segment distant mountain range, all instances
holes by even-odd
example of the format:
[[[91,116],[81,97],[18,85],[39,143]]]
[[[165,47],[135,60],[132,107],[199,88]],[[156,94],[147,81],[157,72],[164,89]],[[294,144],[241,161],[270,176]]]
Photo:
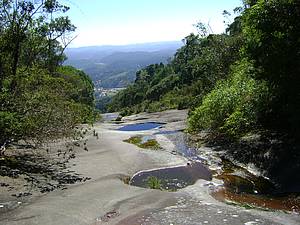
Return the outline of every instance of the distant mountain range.
[[[74,48],[68,48],[65,52],[68,58],[65,64],[70,65],[82,70],[89,75],[95,84],[99,87],[110,88],[123,87],[134,81],[136,71],[150,64],[159,63],[161,62],[166,63],[175,53],[177,49],[181,47],[183,43],[179,41],[174,41],[170,42],[162,42],[139,44],[112,46],[97,46]]]

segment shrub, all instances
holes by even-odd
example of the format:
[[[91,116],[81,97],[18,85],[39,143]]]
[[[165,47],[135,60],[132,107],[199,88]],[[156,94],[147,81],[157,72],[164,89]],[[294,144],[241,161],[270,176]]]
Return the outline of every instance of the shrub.
[[[157,189],[161,190],[162,188],[161,180],[156,177],[152,176],[150,176],[147,181],[148,187],[152,189]]]
[[[0,146],[13,140],[26,139],[41,141],[52,138],[54,139],[72,135],[74,134],[73,128],[80,123],[92,123],[97,117],[93,107],[93,96],[89,97],[83,97],[83,92],[73,83],[64,77],[53,77],[47,70],[39,68],[31,68],[26,71],[18,70],[14,79],[16,80],[15,89],[13,93],[4,85],[0,94],[0,102],[2,103],[0,109],[0,132],[2,137],[0,139]],[[4,84],[10,84],[12,78],[6,78]],[[74,82],[78,79],[78,82],[81,82],[81,77],[74,77]],[[73,98],[75,93],[78,97],[76,100]]]
[[[252,77],[255,72],[252,63],[245,60],[233,66],[231,75],[229,79],[219,82],[213,90],[208,94],[204,98],[201,105],[192,112],[188,120],[190,131],[198,131],[202,129],[209,129],[223,132],[233,136],[238,136],[247,132],[255,126],[259,124],[257,122],[261,113],[264,111],[269,94],[266,82],[253,79]]]

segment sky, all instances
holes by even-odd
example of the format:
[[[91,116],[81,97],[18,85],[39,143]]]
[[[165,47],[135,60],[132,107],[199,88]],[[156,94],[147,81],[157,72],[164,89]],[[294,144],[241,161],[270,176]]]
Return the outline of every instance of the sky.
[[[65,0],[66,4],[71,7],[67,14],[70,18],[72,22],[77,28],[76,33],[78,36],[69,47],[76,47],[102,45],[120,45],[140,43],[181,40],[192,32],[196,33],[196,29],[193,25],[200,21],[205,24],[209,24],[213,33],[221,33],[225,31],[224,18],[222,14],[223,10],[231,11],[236,7],[241,5],[241,0]]]

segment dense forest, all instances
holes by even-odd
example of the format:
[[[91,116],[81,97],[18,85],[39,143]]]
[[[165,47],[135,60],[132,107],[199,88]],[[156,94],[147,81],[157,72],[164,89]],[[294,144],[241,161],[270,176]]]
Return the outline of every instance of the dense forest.
[[[95,119],[93,89],[92,81],[86,74],[70,66],[61,66],[65,59],[64,50],[72,40],[75,27],[64,14],[69,8],[55,0],[21,1],[5,0],[0,2],[0,126],[0,143],[2,152],[9,143],[24,139],[38,142],[71,135],[76,125],[80,123],[91,122]]]
[[[237,157],[258,164],[264,161],[265,165],[258,165],[265,169],[270,169],[272,174],[281,173],[277,163],[286,163],[292,168],[299,168],[299,152],[295,144],[299,140],[300,126],[300,30],[299,22],[300,18],[300,2],[296,0],[245,0],[242,7],[235,8],[232,13],[228,11],[223,12],[225,18],[235,17],[233,22],[229,22],[225,34],[210,34],[207,26],[201,23],[197,23],[198,34],[191,34],[184,39],[184,46],[179,49],[170,63],[150,65],[137,72],[135,82],[126,89],[118,93],[114,98],[110,106],[111,111],[120,111],[124,115],[145,111],[150,112],[169,109],[189,109],[188,126],[189,132],[197,133],[204,130],[220,137],[225,137],[231,140],[239,140],[247,136],[252,137],[257,134],[268,137],[262,141],[271,145],[257,145],[252,152],[244,146]],[[277,147],[273,147],[274,139],[278,143]]]

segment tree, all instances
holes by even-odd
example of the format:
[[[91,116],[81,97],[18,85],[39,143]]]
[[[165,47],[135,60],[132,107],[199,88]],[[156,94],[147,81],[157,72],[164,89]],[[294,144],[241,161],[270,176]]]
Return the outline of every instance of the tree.
[[[269,126],[273,127],[290,129],[295,133],[299,129],[300,121],[299,117],[300,113],[299,105],[300,103],[300,94],[299,90],[300,86],[300,56],[299,52],[300,46],[300,39],[299,41],[300,31],[299,21],[300,15],[300,2],[296,0],[272,0],[268,1],[260,0],[254,5],[244,11],[243,18],[243,31],[246,41],[243,51],[245,56],[255,61],[255,66],[259,68],[260,72],[257,76],[258,79],[263,79],[268,81],[270,87],[273,91],[273,98],[272,105],[268,112],[268,116],[265,117]]]
[[[60,15],[68,11],[69,7],[60,4],[58,0],[0,0],[0,7],[0,121],[0,154],[8,143],[20,140],[43,141],[48,139],[59,138],[72,135],[77,132],[74,129],[77,124],[82,123],[93,122],[95,118],[93,88],[92,82],[86,74],[74,68],[60,66],[65,58],[63,51],[73,38],[72,33],[75,29],[68,17]]]
[[[4,74],[14,76],[16,75],[19,64],[25,63],[30,64],[39,60],[42,63],[47,64],[50,71],[54,64],[55,65],[62,61],[62,53],[65,47],[66,46],[61,47],[58,41],[61,37],[64,41],[68,34],[75,30],[75,26],[72,25],[68,17],[56,16],[57,13],[66,12],[69,8],[61,4],[56,0],[20,0],[2,0],[0,3],[0,17],[2,20],[0,24],[1,40],[0,46],[1,54],[0,63],[1,79],[3,79]],[[15,81],[12,84],[12,90],[14,89]],[[23,52],[26,48],[31,50]],[[30,53],[30,58],[25,57]]]

